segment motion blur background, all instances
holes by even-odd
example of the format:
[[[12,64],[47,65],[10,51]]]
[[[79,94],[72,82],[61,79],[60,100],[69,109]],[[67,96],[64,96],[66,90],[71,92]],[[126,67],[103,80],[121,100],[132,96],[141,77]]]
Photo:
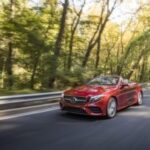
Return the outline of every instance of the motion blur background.
[[[90,78],[102,74],[114,74],[121,75],[125,78],[140,82],[146,82],[150,81],[150,0],[1,0],[0,3],[0,91],[1,95],[11,93],[31,93],[37,91],[58,90],[63,89],[81,84]]]

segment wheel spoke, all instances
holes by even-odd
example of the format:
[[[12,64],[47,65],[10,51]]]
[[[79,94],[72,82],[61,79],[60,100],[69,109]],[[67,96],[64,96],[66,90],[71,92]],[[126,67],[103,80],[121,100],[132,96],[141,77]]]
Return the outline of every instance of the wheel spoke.
[[[109,105],[108,111],[109,115],[108,113],[109,117],[114,117],[114,116],[116,112],[116,102],[113,100],[112,100]]]
[[[138,95],[138,104],[141,105],[142,103],[142,96],[140,92]]]

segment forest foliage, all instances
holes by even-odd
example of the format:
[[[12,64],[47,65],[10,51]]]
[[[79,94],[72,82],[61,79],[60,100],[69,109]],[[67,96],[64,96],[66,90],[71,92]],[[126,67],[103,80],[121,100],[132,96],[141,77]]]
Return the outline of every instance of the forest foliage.
[[[27,88],[36,89],[44,89],[53,88],[62,89],[69,87],[76,86],[85,82],[89,79],[95,76],[109,74],[121,75],[126,78],[139,82],[146,82],[150,81],[150,4],[148,0],[146,4],[141,2],[131,17],[130,17],[120,24],[114,21],[111,18],[115,10],[121,7],[122,3],[127,3],[127,0],[92,0],[94,1],[86,0],[35,0],[36,5],[30,0],[2,0],[0,3],[0,80],[0,88],[7,89],[23,89]]]

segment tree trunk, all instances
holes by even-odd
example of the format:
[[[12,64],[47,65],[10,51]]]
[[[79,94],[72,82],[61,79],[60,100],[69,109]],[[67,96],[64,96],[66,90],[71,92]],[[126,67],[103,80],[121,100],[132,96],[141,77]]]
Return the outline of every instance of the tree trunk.
[[[127,48],[125,52],[124,52],[123,37],[126,31],[125,30],[122,34],[121,32],[121,48],[122,54],[123,54],[118,63],[117,68],[117,74],[120,75],[121,75],[121,74],[123,70],[123,68],[127,67],[125,66],[127,58],[129,55],[132,49],[130,46]],[[128,43],[132,42],[132,41],[134,38],[134,36],[136,32],[133,32],[133,33]],[[136,31],[137,27],[137,26],[136,24],[134,31]],[[129,23],[129,26],[132,21],[132,18]],[[128,32],[128,27],[126,29]]]
[[[142,60],[142,65],[140,71],[141,69],[140,74],[139,80],[140,82],[143,81],[143,76],[144,78],[143,74],[144,76],[144,70],[145,66],[144,57]]]
[[[69,0],[65,0],[64,5],[63,3],[63,8],[62,17],[61,17],[59,30],[56,40],[54,49],[54,53],[51,59],[51,63],[50,66],[51,64],[50,70],[51,68],[51,74],[49,78],[49,85],[47,86],[52,87],[54,86],[54,84],[56,77],[57,70],[58,64],[58,60],[60,53],[61,50],[63,37],[65,28],[65,24],[67,15],[67,11],[69,3]]]
[[[103,32],[105,28],[109,18],[115,8],[117,1],[118,0],[115,0],[110,10],[109,9],[109,4],[110,0],[107,0],[105,4],[102,7],[102,9],[98,25],[96,30],[88,45],[88,47],[86,51],[85,56],[83,60],[82,67],[85,67],[87,63],[90,56],[92,50],[98,42],[97,52],[96,59],[95,69],[96,67],[97,69],[99,62],[99,58],[101,43],[101,37]],[[107,13],[105,19],[103,15],[105,10],[106,8]],[[98,32],[98,36],[97,33],[97,31]],[[97,37],[95,36],[97,35]],[[96,37],[96,40],[95,38]]]
[[[106,61],[105,59],[104,68],[104,73],[106,74],[107,71],[106,67],[108,62],[110,58],[111,53],[111,49],[108,49],[107,52]]]
[[[67,65],[68,69],[69,70],[70,70],[72,65],[72,56],[73,46],[74,36],[74,32],[72,32],[70,39],[69,46],[69,50],[68,63],[68,67]]]
[[[10,33],[8,45],[8,51],[6,61],[6,69],[5,67],[6,71],[6,85],[5,83],[6,87],[8,87],[10,89],[12,88],[13,84],[13,73],[12,68],[13,64],[12,60],[13,50],[12,33]],[[9,17],[8,19],[10,23],[13,21],[14,14],[12,13],[14,13],[13,10],[14,4],[14,0],[10,0],[9,3],[10,7],[9,8]]]
[[[4,88],[4,80],[5,68],[5,61],[3,59],[1,69],[1,84],[0,88]]]
[[[12,57],[13,49],[11,40],[8,44],[8,53],[6,63],[6,73],[7,77],[6,86],[7,87],[10,89],[12,88],[13,84],[13,77],[12,64],[13,66],[12,61]]]
[[[105,10],[105,4],[103,4],[101,12],[99,19],[99,21],[95,31],[88,44],[85,54],[82,64],[82,67],[86,67],[86,65],[90,56],[90,54],[96,43],[96,39],[94,42],[95,36],[96,38],[97,33],[99,30],[102,22],[103,14]]]
[[[95,69],[97,69],[99,64],[100,57],[100,53],[101,39],[99,35],[98,39],[97,46],[96,58]]]
[[[88,49],[87,47],[86,53],[83,60],[82,65],[83,68],[87,66],[86,65],[88,61],[88,59],[93,48],[94,48],[95,44],[90,44],[89,42]]]
[[[30,88],[33,89],[34,89],[35,79],[35,77],[38,65],[39,61],[39,59],[40,55],[36,58],[34,59],[37,61],[34,62],[31,76],[30,83]]]
[[[78,14],[76,11],[78,17],[76,20],[76,16],[73,20],[73,21],[71,29],[71,35],[69,45],[69,49],[68,64],[68,70],[70,70],[72,65],[72,56],[73,50],[74,40],[74,36],[77,28],[80,21],[81,16],[82,14],[83,8],[85,4],[85,0],[84,0],[83,5],[82,5],[80,10]]]
[[[148,49],[143,49],[140,54],[139,57],[138,57],[136,62],[131,66],[131,70],[127,75],[127,79],[130,79],[132,75],[133,74],[135,69],[138,67],[141,60],[144,54],[147,50]]]

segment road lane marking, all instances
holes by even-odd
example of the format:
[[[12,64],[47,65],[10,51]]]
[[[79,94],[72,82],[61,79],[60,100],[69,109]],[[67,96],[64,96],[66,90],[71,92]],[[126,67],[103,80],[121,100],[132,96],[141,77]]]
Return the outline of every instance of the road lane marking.
[[[60,108],[57,106],[49,108],[46,109],[33,111],[29,112],[23,113],[12,115],[0,117],[0,121],[3,120],[11,119],[20,117],[32,115],[42,113],[48,112],[56,110],[57,110]]]
[[[13,111],[24,110],[28,109],[32,108],[30,109],[34,108],[38,108],[43,107],[50,106],[51,108],[59,104],[60,103],[56,102],[54,103],[44,104],[32,106],[28,106],[16,108],[7,109],[3,110],[0,110],[0,113],[3,113]]]
[[[144,94],[144,97],[150,97],[150,94]]]

